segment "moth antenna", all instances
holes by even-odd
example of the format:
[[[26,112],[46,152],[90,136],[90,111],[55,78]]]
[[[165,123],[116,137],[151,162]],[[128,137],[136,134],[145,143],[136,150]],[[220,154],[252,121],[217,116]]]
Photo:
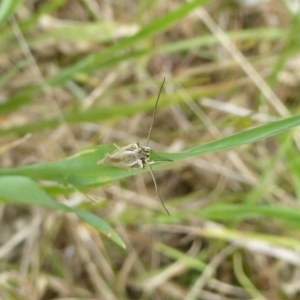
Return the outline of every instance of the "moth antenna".
[[[148,135],[146,145],[147,146],[149,142],[152,130],[153,124],[155,119],[157,107],[161,92],[165,82],[165,76],[164,78],[160,88],[156,102],[154,108],[152,118],[151,124],[150,126]]]
[[[149,168],[154,184],[157,195],[161,202],[165,210],[170,217],[170,214],[168,210],[164,204],[164,203],[159,193],[156,181],[154,176],[153,171],[149,163],[147,162],[146,162]]]

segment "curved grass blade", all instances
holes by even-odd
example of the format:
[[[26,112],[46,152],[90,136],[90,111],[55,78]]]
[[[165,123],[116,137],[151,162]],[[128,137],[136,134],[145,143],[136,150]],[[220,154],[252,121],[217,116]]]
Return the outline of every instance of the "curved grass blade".
[[[75,208],[72,208],[57,202],[51,197],[42,189],[40,188],[38,184],[31,179],[26,177],[18,176],[4,176],[0,178],[0,198],[7,203],[12,204],[38,205],[49,209],[58,210],[69,213],[74,213],[81,219],[88,223],[94,227],[107,237],[123,248],[126,248],[124,243],[117,233],[104,221],[99,217],[88,212],[82,211]]]
[[[104,158],[107,153],[111,153],[116,148],[111,145],[101,145],[85,149],[79,153],[66,159],[57,162],[49,163],[37,164],[29,166],[11,169],[0,169],[0,175],[16,175],[27,176],[33,179],[40,180],[47,180],[74,185],[78,187],[83,186],[91,186],[102,185],[124,178],[148,171],[143,169],[133,170],[128,170],[110,166],[101,165],[97,165],[97,162]],[[200,145],[179,153],[165,153],[153,151],[151,154],[151,160],[171,159],[174,163],[199,156],[202,154],[228,150],[239,146],[256,142],[286,131],[300,125],[300,115],[272,122],[268,124],[244,131],[204,145]],[[170,162],[159,162],[152,165],[152,169],[156,169],[165,164],[173,164]]]

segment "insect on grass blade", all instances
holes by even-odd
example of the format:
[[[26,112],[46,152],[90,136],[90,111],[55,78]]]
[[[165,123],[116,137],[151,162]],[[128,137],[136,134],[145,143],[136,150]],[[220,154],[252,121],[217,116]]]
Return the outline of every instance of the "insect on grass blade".
[[[168,210],[165,206],[161,197],[159,193],[157,184],[154,175],[153,171],[150,165],[156,162],[150,160],[150,155],[151,151],[155,151],[152,148],[148,147],[156,115],[157,107],[163,87],[165,82],[165,78],[164,78],[159,91],[157,99],[155,103],[150,126],[145,146],[140,146],[139,143],[135,143],[122,147],[118,148],[113,152],[106,155],[98,164],[102,164],[109,165],[121,168],[134,169],[144,168],[148,165],[150,173],[152,177],[157,195],[161,202],[168,215],[171,216]],[[161,161],[171,161],[170,159],[165,159]]]

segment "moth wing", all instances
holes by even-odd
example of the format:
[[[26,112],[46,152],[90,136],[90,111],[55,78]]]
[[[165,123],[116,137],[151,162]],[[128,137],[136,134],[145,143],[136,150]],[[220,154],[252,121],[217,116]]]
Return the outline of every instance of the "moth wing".
[[[101,160],[96,164],[110,165],[120,167],[126,167],[122,161],[122,152],[119,151],[123,148],[121,148],[114,151],[114,152],[110,154],[106,154],[106,156]]]
[[[117,149],[113,152],[110,154],[108,154],[100,161],[96,164],[101,164],[114,166],[122,168],[139,168],[140,165],[138,161],[137,152],[139,148],[138,144],[131,144]],[[138,165],[138,167],[135,166]]]

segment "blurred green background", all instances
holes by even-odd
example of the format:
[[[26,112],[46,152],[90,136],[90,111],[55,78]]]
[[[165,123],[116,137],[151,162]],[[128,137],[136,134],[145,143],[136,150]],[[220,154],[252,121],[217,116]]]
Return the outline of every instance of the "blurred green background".
[[[1,0],[0,5],[0,242],[0,299],[24,300],[75,299],[190,299],[213,300],[242,299],[300,299],[300,220],[299,203],[300,187],[299,136],[300,38],[300,2],[289,0],[176,1],[26,0]],[[129,170],[96,164],[107,154],[115,150],[114,143],[120,147],[137,142],[143,145],[146,141],[156,98],[164,76],[165,80],[149,145],[153,150],[150,159],[168,158],[174,162],[152,164],[160,194],[171,215],[166,214],[157,196],[149,170]]]

